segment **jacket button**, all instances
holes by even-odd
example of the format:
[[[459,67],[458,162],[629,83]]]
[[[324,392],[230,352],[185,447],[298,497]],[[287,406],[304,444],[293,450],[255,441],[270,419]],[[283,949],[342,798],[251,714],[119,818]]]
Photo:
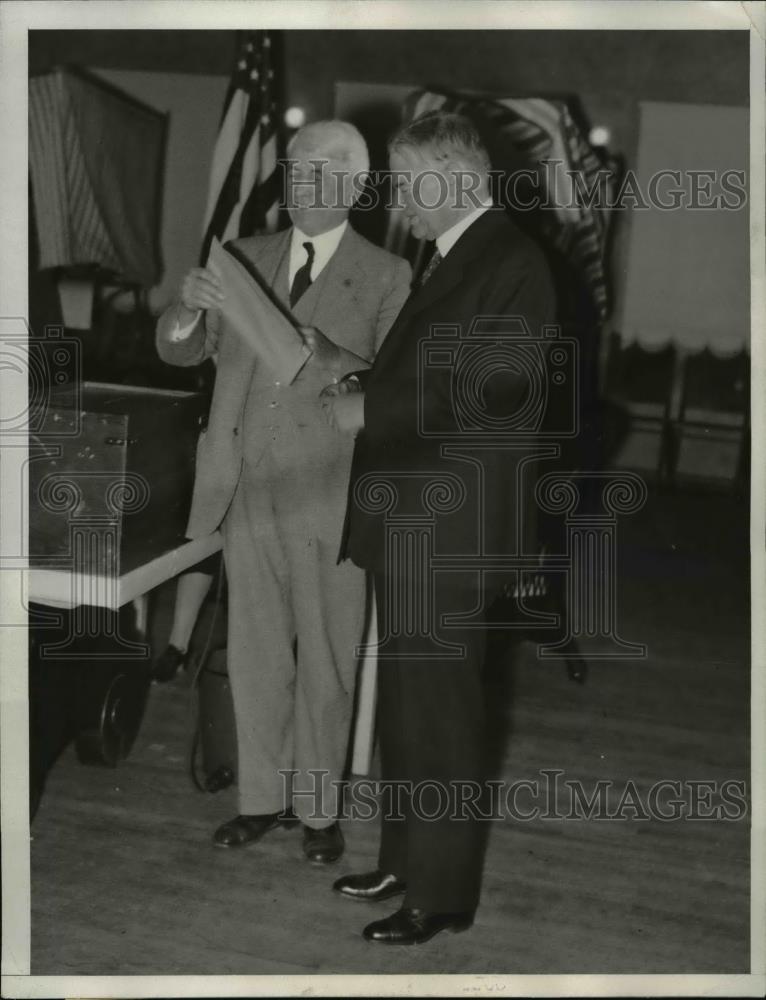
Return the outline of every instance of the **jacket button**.
[[[233,434],[236,436],[237,436],[239,432],[237,427],[236,426],[233,430]]]

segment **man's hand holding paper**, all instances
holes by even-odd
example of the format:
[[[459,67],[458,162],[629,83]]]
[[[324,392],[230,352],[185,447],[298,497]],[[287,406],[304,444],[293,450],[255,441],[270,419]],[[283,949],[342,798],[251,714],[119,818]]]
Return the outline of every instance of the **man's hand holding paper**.
[[[193,268],[185,275],[181,285],[179,298],[182,305],[190,313],[194,313],[211,308],[219,308],[224,298],[221,271],[211,260],[209,268]]]
[[[337,386],[328,387],[321,393],[321,403],[325,419],[330,427],[340,433],[356,436],[364,427],[364,393],[360,390],[351,390],[347,388],[348,383],[341,383]]]

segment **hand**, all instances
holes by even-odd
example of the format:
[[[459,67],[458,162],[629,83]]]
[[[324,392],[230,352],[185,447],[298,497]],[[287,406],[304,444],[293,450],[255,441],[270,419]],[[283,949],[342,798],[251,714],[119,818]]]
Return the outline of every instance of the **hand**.
[[[307,346],[312,352],[310,362],[315,362],[325,368],[331,369],[340,362],[340,348],[316,327],[300,327],[300,331]]]
[[[321,390],[320,394],[320,398],[333,397],[355,393],[362,393],[362,388],[360,382],[356,379],[347,379],[331,383]]]
[[[355,435],[364,428],[364,394],[360,392],[345,392],[347,393],[323,395],[321,405],[328,423],[335,431]]]
[[[218,307],[224,299],[221,273],[217,266],[211,262],[210,267],[200,268],[193,268],[184,276],[180,288],[179,296],[181,303],[189,312],[193,312]]]

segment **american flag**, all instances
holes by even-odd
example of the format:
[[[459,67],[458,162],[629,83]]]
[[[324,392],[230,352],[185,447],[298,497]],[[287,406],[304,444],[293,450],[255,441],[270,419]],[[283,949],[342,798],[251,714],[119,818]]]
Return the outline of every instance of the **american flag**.
[[[272,232],[276,229],[279,215],[278,141],[276,99],[278,82],[275,78],[274,36],[268,31],[242,32],[236,64],[226,97],[212,164],[208,200],[204,223],[201,259],[205,263],[213,236],[224,242],[230,239],[259,232]]]

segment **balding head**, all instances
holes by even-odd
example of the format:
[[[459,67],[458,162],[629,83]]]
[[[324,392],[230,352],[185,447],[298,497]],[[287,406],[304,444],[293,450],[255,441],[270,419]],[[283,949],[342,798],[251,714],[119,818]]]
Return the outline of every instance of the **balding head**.
[[[367,174],[369,170],[369,156],[366,143],[360,132],[352,124],[339,120],[324,120],[305,125],[291,138],[287,149],[289,158],[298,158],[309,157],[319,159],[331,159],[341,166],[345,166],[352,174]]]
[[[433,111],[425,113],[401,127],[389,142],[389,153],[412,150],[429,163],[445,169],[471,170],[485,178],[490,170],[490,159],[476,128],[468,118],[460,114],[440,111]]]
[[[287,204],[290,216],[294,224],[308,235],[317,235],[338,225],[347,218],[348,212],[362,191],[369,169],[369,155],[365,141],[357,129],[349,123],[337,120],[328,120],[307,124],[295,134],[288,145]]]
[[[479,205],[490,202],[489,180],[490,160],[475,126],[464,116],[448,112],[436,111],[426,113],[401,128],[389,142],[389,155],[393,178],[413,234],[418,238],[434,239],[471,214]]]

